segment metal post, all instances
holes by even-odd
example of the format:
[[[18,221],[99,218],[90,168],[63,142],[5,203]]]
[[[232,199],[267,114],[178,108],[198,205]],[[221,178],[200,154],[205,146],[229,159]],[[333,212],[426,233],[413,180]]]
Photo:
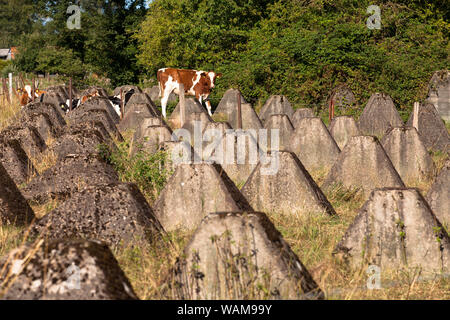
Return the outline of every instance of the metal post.
[[[237,122],[237,127],[238,129],[242,129],[242,120],[241,103],[241,95],[239,89],[238,89],[236,94],[237,104]]]
[[[186,117],[185,111],[186,113],[185,106],[185,97],[184,84],[180,83],[179,88],[179,94],[180,112],[180,128],[184,125]]]
[[[69,106],[69,111],[72,111],[72,99],[73,101],[72,94],[72,77],[70,77],[69,80],[69,104],[68,108]]]

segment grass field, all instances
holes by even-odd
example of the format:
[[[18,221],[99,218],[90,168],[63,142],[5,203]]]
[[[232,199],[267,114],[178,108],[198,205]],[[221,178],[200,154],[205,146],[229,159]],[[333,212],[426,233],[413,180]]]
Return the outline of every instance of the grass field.
[[[360,195],[337,191],[326,195],[338,214],[334,217],[303,214],[301,215],[271,212],[267,214],[306,267],[325,294],[328,299],[450,299],[450,278],[423,279],[421,272],[408,272],[404,270],[381,274],[381,289],[368,290],[366,269],[350,270],[333,258],[332,251],[356,215],[364,200]],[[145,246],[131,248],[115,248],[113,251],[122,268],[130,280],[136,292],[141,299],[154,299],[169,298],[161,292],[167,287],[167,277],[178,256],[182,255],[182,251],[192,234],[184,232],[171,232],[163,238]],[[0,226],[0,256],[6,255],[9,251],[23,243],[20,228],[9,226]],[[21,108],[16,104],[0,106],[0,130],[14,121],[14,116]],[[56,159],[50,154],[46,154],[41,160],[33,159],[40,173],[54,164]],[[32,206],[37,215],[41,217],[57,206],[57,202],[51,202],[43,206]],[[442,167],[448,155],[439,153],[432,155],[438,169]],[[154,201],[154,192],[142,190],[150,204]],[[430,187],[430,183],[417,184],[424,196]],[[324,178],[324,172],[312,173],[319,184]],[[162,185],[138,185],[142,188],[156,188],[156,193]],[[125,180],[129,180],[133,175],[133,171],[120,176]],[[136,166],[130,165],[123,170],[128,171],[136,170]],[[123,135],[129,141],[130,133]],[[126,142],[122,147],[127,148]],[[122,159],[123,162],[131,159]]]

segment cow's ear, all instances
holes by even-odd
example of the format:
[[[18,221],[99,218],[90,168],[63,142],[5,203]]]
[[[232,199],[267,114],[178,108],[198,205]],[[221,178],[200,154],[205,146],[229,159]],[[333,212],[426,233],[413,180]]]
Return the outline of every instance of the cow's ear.
[[[222,77],[222,73],[219,73],[217,74],[216,75],[217,78]]]

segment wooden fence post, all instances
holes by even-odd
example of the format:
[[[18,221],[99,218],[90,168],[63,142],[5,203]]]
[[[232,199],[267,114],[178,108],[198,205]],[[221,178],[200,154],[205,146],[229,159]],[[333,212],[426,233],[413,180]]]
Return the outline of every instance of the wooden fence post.
[[[242,129],[242,120],[241,103],[241,94],[238,88],[236,95],[237,103],[237,112],[238,122],[237,127],[238,129]]]
[[[34,103],[35,89],[35,78],[33,75],[32,82],[32,86],[31,97],[32,95],[31,99]]]
[[[72,77],[70,77],[69,80],[69,104],[68,108],[69,106],[69,111],[72,111],[72,106],[73,108],[72,101]]]
[[[184,125],[186,117],[185,111],[186,113],[185,106],[185,97],[184,84],[180,83],[179,88],[179,94],[180,112],[180,128]]]

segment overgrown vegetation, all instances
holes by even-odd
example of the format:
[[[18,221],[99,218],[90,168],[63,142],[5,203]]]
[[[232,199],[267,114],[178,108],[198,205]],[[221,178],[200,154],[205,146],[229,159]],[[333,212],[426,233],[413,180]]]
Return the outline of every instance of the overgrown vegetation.
[[[161,151],[151,154],[143,150],[131,156],[130,149],[130,143],[127,141],[117,143],[117,150],[110,152],[106,152],[107,146],[101,145],[100,149],[105,160],[112,164],[119,175],[121,181],[137,183],[136,184],[147,199],[151,203],[155,200],[164,186],[167,179],[171,175],[171,170],[168,164],[170,160],[166,152]]]
[[[420,1],[317,0],[313,1],[268,0],[252,1],[190,0],[154,0],[141,29],[135,32],[140,44],[139,60],[152,75],[161,67],[181,67],[207,70],[211,68],[224,74],[213,93],[213,101],[217,104],[224,91],[231,87],[239,87],[246,99],[254,103],[265,100],[270,94],[285,94],[296,107],[313,107],[318,111],[325,107],[325,101],[331,89],[344,82],[352,89],[360,105],[364,104],[373,92],[384,92],[390,95],[400,110],[409,109],[414,102],[426,98],[426,87],[433,71],[448,67],[450,48],[448,38],[450,28],[448,4],[443,1],[424,2]],[[366,20],[371,15],[365,12],[369,5],[380,5],[382,30],[371,30],[366,27]]]

